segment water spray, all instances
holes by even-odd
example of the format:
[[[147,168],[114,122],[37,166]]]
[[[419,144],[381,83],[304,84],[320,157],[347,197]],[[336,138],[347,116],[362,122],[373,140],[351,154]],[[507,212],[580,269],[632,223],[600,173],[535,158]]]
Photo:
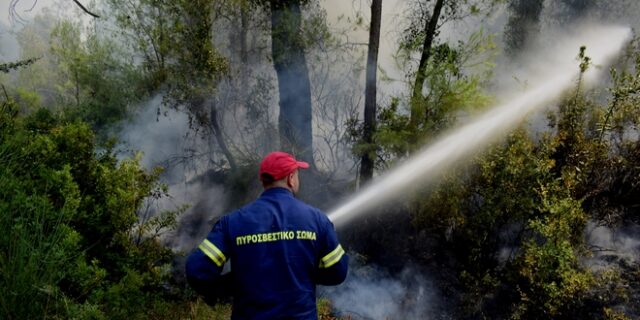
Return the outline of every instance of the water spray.
[[[544,66],[530,66],[534,79],[529,81],[528,89],[523,93],[505,100],[508,101],[490,109],[475,119],[443,136],[434,143],[418,152],[404,163],[381,176],[350,199],[330,212],[328,216],[337,227],[360,215],[370,211],[391,199],[396,199],[409,192],[430,183],[443,172],[452,168],[458,163],[503,136],[523,121],[528,114],[557,100],[579,78],[579,61],[575,59],[580,47],[586,46],[586,52],[593,62],[601,65],[605,64],[617,55],[631,36],[630,28],[619,27],[600,27],[595,29],[591,28],[582,28],[580,34],[573,34],[558,38],[556,49],[546,50],[536,57],[536,61],[543,62]],[[585,87],[595,82],[603,68],[591,67],[582,76],[582,82]]]

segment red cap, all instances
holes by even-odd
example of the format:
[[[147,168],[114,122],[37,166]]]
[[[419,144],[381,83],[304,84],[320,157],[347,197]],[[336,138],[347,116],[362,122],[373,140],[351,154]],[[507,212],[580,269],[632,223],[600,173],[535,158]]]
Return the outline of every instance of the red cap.
[[[277,151],[279,152],[272,152],[265,156],[260,165],[259,174],[260,179],[262,180],[262,175],[266,173],[272,176],[275,180],[279,180],[285,177],[299,168],[303,168],[304,169],[309,168],[309,164],[305,162],[301,161],[297,161],[293,156],[287,153]]]

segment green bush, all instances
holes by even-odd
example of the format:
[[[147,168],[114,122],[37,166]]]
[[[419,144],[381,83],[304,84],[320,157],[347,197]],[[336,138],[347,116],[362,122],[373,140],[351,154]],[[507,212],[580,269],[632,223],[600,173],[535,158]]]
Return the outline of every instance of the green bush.
[[[110,150],[96,151],[95,138],[91,129],[84,123],[64,123],[45,110],[40,110],[25,118],[18,116],[13,103],[8,101],[3,104],[0,144],[0,214],[0,245],[5,253],[0,258],[0,318],[13,319],[49,318],[67,318],[116,319],[145,318],[149,311],[183,297],[171,289],[169,274],[173,253],[158,242],[159,233],[174,226],[176,212],[161,213],[153,218],[141,220],[137,213],[145,201],[151,201],[166,194],[166,189],[156,182],[159,171],[148,173],[140,167],[137,159],[118,161]]]
[[[586,259],[592,256],[590,248],[584,243],[587,221],[609,226],[637,220],[637,210],[630,209],[638,203],[638,169],[640,160],[637,135],[629,134],[638,124],[640,58],[634,54],[632,72],[612,72],[613,83],[609,104],[601,105],[578,87],[561,102],[557,111],[549,112],[549,129],[535,137],[522,128],[511,135],[505,142],[495,146],[477,158],[466,170],[446,176],[442,183],[434,189],[421,192],[410,207],[414,225],[419,232],[429,234],[437,243],[426,256],[450,266],[456,279],[451,285],[461,291],[459,316],[521,319],[626,318],[625,312],[634,315],[638,308],[628,302],[629,297],[639,291],[631,272],[632,267],[620,260],[599,271],[591,270]]]

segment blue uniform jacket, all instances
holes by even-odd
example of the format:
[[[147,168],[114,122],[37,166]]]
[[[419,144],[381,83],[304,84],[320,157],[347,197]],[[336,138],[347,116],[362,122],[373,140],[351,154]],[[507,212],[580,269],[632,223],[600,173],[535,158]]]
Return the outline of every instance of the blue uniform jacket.
[[[186,268],[187,279],[193,288],[205,297],[211,293],[226,261],[231,260],[233,303],[232,319],[317,319],[315,288],[317,284],[326,285],[336,285],[344,281],[347,271],[348,258],[338,241],[333,225],[321,211],[297,200],[289,190],[282,188],[272,188],[264,191],[257,200],[230,214],[220,218],[206,238],[187,259]]]

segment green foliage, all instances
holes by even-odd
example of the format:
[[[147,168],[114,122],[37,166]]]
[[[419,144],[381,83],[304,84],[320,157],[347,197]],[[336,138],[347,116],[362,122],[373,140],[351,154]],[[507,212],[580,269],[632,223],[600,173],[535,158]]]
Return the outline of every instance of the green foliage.
[[[29,100],[25,101],[22,98],[26,96],[39,96],[38,100],[52,110],[56,108],[59,95],[58,84],[63,83],[63,76],[58,68],[54,63],[50,53],[49,36],[54,24],[56,18],[49,14],[35,16],[33,21],[19,30],[16,35],[17,40],[23,53],[20,59],[27,59],[34,56],[41,57],[38,62],[10,73],[4,82],[7,87],[8,92],[18,92],[19,97],[15,98],[17,103],[20,105],[23,112],[28,112],[40,106],[30,105]]]
[[[70,121],[82,121],[90,124],[93,130],[97,132],[99,140],[104,141],[108,135],[108,129],[127,117],[130,106],[145,96],[140,90],[141,78],[136,71],[131,56],[127,56],[119,45],[102,34],[98,34],[95,29],[83,29],[82,25],[68,20],[58,21],[55,17],[48,15],[39,15],[31,23],[20,30],[17,37],[23,52],[41,57],[38,61],[9,75],[7,89],[21,108],[22,112],[26,113],[36,110],[42,106],[62,115]]]
[[[584,318],[625,319],[625,313],[615,306],[625,304],[632,291],[637,293],[630,267],[625,263],[600,270],[591,270],[584,260],[593,254],[584,243],[587,220],[602,226],[628,221],[635,221],[637,211],[628,209],[637,203],[637,170],[639,162],[637,136],[630,135],[629,128],[637,128],[638,88],[637,74],[640,59],[634,58],[632,72],[613,72],[612,96],[609,105],[600,106],[579,88],[561,103],[557,112],[549,113],[550,130],[534,137],[521,130],[511,134],[505,143],[496,146],[478,158],[469,170],[448,176],[435,190],[423,194],[411,205],[414,227],[434,235],[441,246],[437,249],[449,259],[453,259],[462,292],[462,315],[522,319],[557,318]],[[590,63],[581,50],[581,71]]]
[[[63,123],[49,111],[41,108],[26,119],[17,115],[14,101],[4,101],[2,109],[2,123],[0,139],[0,177],[3,183],[0,193],[0,225],[4,231],[0,236],[0,245],[5,253],[0,258],[0,284],[4,288],[0,296],[2,319],[24,319],[50,317],[106,319],[145,318],[148,313],[159,308],[166,308],[170,297],[176,295],[169,290],[169,267],[174,254],[158,242],[161,231],[171,229],[175,222],[175,212],[164,213],[145,220],[139,220],[139,209],[144,202],[165,195],[157,181],[157,172],[148,173],[139,167],[138,159],[117,161],[109,149],[96,155],[95,137],[87,125],[80,123]]]
[[[347,319],[351,319],[351,316],[349,315],[344,316],[340,317],[336,317],[332,308],[331,301],[325,298],[319,298],[317,302],[317,309],[318,319],[321,320],[332,320]]]
[[[462,283],[467,289],[464,298],[465,311],[470,315],[487,312],[478,301],[488,303],[506,287],[514,291],[508,296],[513,300],[511,316],[515,318],[536,318],[543,314],[555,317],[576,313],[594,282],[592,275],[579,264],[579,257],[585,254],[582,239],[587,217],[581,206],[581,202],[573,198],[571,193],[574,176],[568,174],[558,177],[555,172],[556,162],[553,157],[557,140],[543,139],[538,145],[523,131],[516,131],[503,146],[498,146],[478,159],[478,165],[469,176],[454,177],[420,202],[415,205],[414,225],[440,235],[443,242],[454,252],[459,265]]]
[[[431,64],[427,64],[427,72],[426,82],[427,92],[421,99],[410,102],[416,105],[419,114],[424,115],[414,124],[419,135],[431,135],[442,131],[450,126],[459,112],[477,109],[486,106],[490,100],[482,91],[482,82],[488,78],[487,70],[481,70],[477,73],[468,73],[477,71],[473,69],[479,66],[478,64],[485,64],[489,69],[493,66],[487,61],[480,62],[470,61],[471,55],[480,55],[487,50],[493,50],[493,44],[491,38],[485,38],[481,33],[472,35],[468,42],[460,43],[457,48],[453,48],[446,44],[435,46]]]
[[[117,25],[121,27],[123,36],[132,50],[143,57],[142,68],[144,75],[147,92],[154,92],[160,88],[168,90],[164,102],[171,107],[178,108],[186,107],[194,124],[204,125],[209,123],[210,109],[205,97],[212,94],[220,77],[226,74],[229,68],[227,60],[217,51],[212,42],[213,32],[213,14],[214,2],[201,0],[195,1],[167,1],[145,0],[130,1],[110,0],[108,4],[114,12]]]
[[[408,12],[407,23],[402,33],[402,37],[399,42],[399,54],[405,59],[411,59],[411,53],[421,50],[426,36],[425,31],[425,23],[429,21],[432,16],[435,2],[423,3],[419,1],[413,1],[408,4],[411,8]],[[493,9],[503,1],[501,0],[467,0],[463,1],[444,1],[443,8],[436,32],[436,37],[440,32],[440,26],[449,23],[454,23],[472,15],[479,16],[485,14],[491,14]]]
[[[520,299],[515,308],[512,318],[536,318],[539,314],[544,314],[554,317],[571,316],[582,308],[582,303],[588,291],[593,284],[593,277],[591,273],[581,267],[578,261],[581,238],[586,224],[586,216],[579,203],[568,195],[564,187],[559,185],[554,188],[540,190],[541,194],[541,204],[540,211],[544,216],[528,220],[528,228],[533,233],[523,242],[521,255],[515,261],[521,281],[519,287]]]
[[[90,33],[86,39],[82,39],[80,25],[69,21],[62,21],[55,26],[51,33],[51,51],[54,57],[54,62],[64,76],[65,81],[59,84],[61,105],[65,106],[65,115],[71,119],[78,119],[90,124],[92,128],[101,134],[105,133],[107,128],[126,118],[128,106],[139,99],[140,92],[136,88],[135,84],[140,82],[139,76],[135,72],[130,59],[125,58],[117,43],[95,33]]]
[[[63,277],[66,263],[78,247],[79,234],[68,226],[68,222],[73,219],[79,205],[79,191],[72,178],[68,164],[52,168],[47,166],[44,158],[52,152],[53,147],[51,141],[43,137],[30,135],[16,124],[16,114],[8,114],[6,109],[2,111],[5,125],[0,139],[0,179],[4,182],[0,194],[0,224],[4,231],[0,236],[0,243],[5,253],[0,258],[0,282],[4,289],[0,297],[0,306],[5,319],[37,318],[57,308],[55,301],[59,291],[55,284]]]
[[[99,144],[135,103],[158,91],[166,92],[165,101],[170,106],[187,108],[194,124],[209,125],[212,108],[209,98],[221,78],[230,75],[230,61],[210,41],[221,30],[216,28],[242,22],[242,12],[251,21],[264,12],[258,6],[281,6],[293,2],[308,5],[295,41],[308,50],[316,45],[323,51],[315,57],[323,60],[333,42],[323,14],[315,2],[259,0],[202,1],[110,0],[114,21],[104,23],[117,29],[117,41],[70,21],[59,22],[51,15],[38,16],[16,34],[24,54],[17,63],[0,64],[0,182],[0,249],[0,319],[56,318],[89,319],[228,319],[231,306],[221,303],[210,308],[170,279],[175,254],[160,244],[162,234],[172,228],[183,209],[155,213],[153,203],[167,195],[167,189],[156,182],[160,171],[142,171],[138,158],[118,160],[109,146]],[[408,205],[415,234],[404,237],[406,246],[393,254],[411,254],[427,266],[441,266],[444,289],[462,293],[454,303],[460,318],[545,319],[553,318],[624,319],[640,314],[635,298],[640,293],[640,266],[613,256],[611,267],[596,269],[588,264],[594,253],[584,242],[586,223],[611,226],[640,222],[640,146],[637,135],[640,124],[640,54],[632,45],[625,62],[627,70],[612,70],[612,87],[606,104],[577,88],[549,116],[549,131],[534,138],[522,128],[475,160],[468,170],[448,174],[434,190],[423,191]],[[361,123],[352,119],[349,124],[354,154],[371,153],[381,168],[403,158],[451,126],[459,116],[466,116],[490,102],[482,89],[490,74],[494,48],[491,37],[480,31],[458,44],[435,41],[425,70],[426,84],[421,98],[392,97],[380,111],[373,144],[360,143]],[[397,60],[402,69],[411,71],[425,38],[424,27],[432,9],[433,0],[410,10],[414,18],[403,34]],[[246,90],[246,69],[234,91],[251,93],[244,103],[249,112],[247,127],[266,126],[273,82],[267,77],[257,79],[253,90]],[[229,203],[243,203],[256,194],[255,163],[248,163],[224,177],[224,183],[234,197]],[[497,1],[446,1],[442,23],[484,12]],[[321,298],[318,305],[320,319],[335,319],[329,301]],[[591,65],[584,48],[579,53],[581,72]],[[409,117],[412,106],[422,115],[413,123]],[[396,232],[385,232],[384,245],[389,246]],[[436,243],[430,247],[418,240],[424,235]],[[251,33],[263,18],[240,31]],[[365,22],[360,14],[355,24],[362,28]],[[126,48],[118,45],[125,38]]]
[[[384,168],[387,162],[404,158],[428,141],[450,127],[460,115],[485,107],[490,101],[489,97],[483,93],[483,84],[489,78],[495,47],[491,37],[481,31],[471,35],[468,41],[458,43],[455,47],[445,43],[434,47],[426,71],[426,94],[417,100],[409,101],[396,97],[392,98],[389,104],[378,111],[377,124],[372,144],[362,143],[362,124],[354,120],[347,123],[349,136],[354,142],[354,154],[372,153],[374,159],[381,159],[376,166]],[[409,118],[409,107],[412,103],[421,116],[416,122]]]

